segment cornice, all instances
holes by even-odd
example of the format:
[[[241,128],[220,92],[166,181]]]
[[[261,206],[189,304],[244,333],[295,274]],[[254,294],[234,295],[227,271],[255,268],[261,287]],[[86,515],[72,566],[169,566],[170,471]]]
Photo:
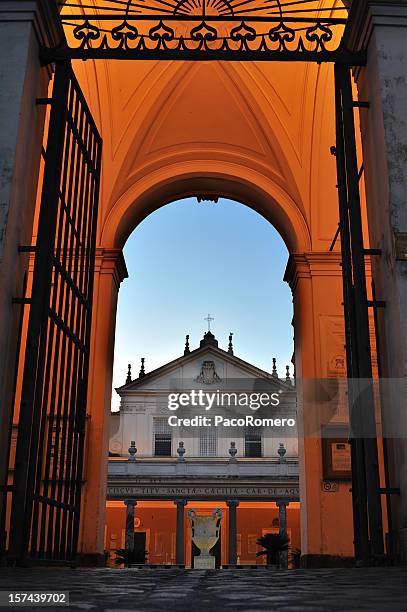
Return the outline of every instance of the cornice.
[[[65,39],[65,35],[55,0],[0,0],[0,22],[28,22],[32,23],[36,37],[40,46],[55,47],[61,44]]]
[[[122,249],[116,248],[112,248],[110,249],[100,247],[96,249],[95,268],[95,273],[113,275],[115,283],[118,290],[122,281],[126,278],[128,278],[128,273]]]
[[[284,281],[288,283],[293,292],[294,292],[300,279],[310,279],[317,276],[341,276],[341,253],[336,251],[314,251],[316,252],[291,253],[287,264],[284,276]]]
[[[348,19],[343,39],[345,47],[351,51],[362,51],[367,49],[373,32],[374,28],[379,26],[386,27],[407,27],[407,0],[353,0]],[[358,74],[362,68],[357,68]]]

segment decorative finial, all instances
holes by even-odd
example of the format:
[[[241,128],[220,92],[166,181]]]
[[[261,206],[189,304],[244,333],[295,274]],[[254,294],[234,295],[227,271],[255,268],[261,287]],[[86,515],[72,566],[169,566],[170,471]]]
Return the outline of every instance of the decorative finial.
[[[229,338],[228,353],[232,355],[233,355],[233,345],[232,341],[233,337],[233,332],[230,332]]]
[[[131,441],[131,444],[129,448],[128,447],[129,456],[128,461],[134,462],[136,461],[136,457],[135,456],[137,452],[137,449],[135,445],[135,441]]]
[[[280,463],[284,463],[286,462],[285,455],[287,451],[286,450],[284,446],[284,443],[280,443],[279,446],[278,452],[280,459],[279,457],[279,461]]]
[[[184,462],[185,460],[184,455],[186,451],[184,447],[184,442],[182,441],[180,441],[177,450],[178,458],[178,462]]]
[[[207,321],[208,327],[208,332],[210,332],[210,327],[211,321],[214,321],[214,319],[209,313],[208,316],[203,319],[206,321]]]
[[[278,377],[278,374],[276,364],[276,358],[273,358],[272,361],[273,365],[272,370],[272,376],[274,377]]]
[[[141,366],[139,374],[139,378],[144,377],[145,375],[145,358],[141,358]]]
[[[291,384],[290,369],[288,364],[286,367],[286,382]]]
[[[237,452],[236,445],[235,441],[231,441],[229,451],[228,450],[230,457],[229,462],[235,462],[237,461],[236,456]]]
[[[186,336],[185,348],[184,351],[184,355],[186,355],[190,353],[189,338],[190,337],[188,333]]]
[[[126,384],[128,384],[132,382],[131,373],[131,364],[128,364],[128,370],[126,380]]]

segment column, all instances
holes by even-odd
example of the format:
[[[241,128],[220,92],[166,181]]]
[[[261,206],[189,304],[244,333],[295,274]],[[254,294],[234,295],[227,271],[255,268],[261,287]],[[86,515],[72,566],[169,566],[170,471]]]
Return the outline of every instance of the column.
[[[185,533],[184,508],[187,503],[187,499],[176,499],[174,502],[177,508],[176,527],[176,565],[184,565],[185,563],[184,551]]]
[[[383,407],[382,418],[384,430],[391,425],[387,420],[389,410],[400,415],[400,421],[397,426],[392,425],[393,431],[405,431],[407,426],[405,412],[407,393],[404,381],[407,375],[407,209],[406,201],[407,183],[407,167],[405,161],[407,146],[407,112],[405,101],[407,94],[407,0],[366,0],[352,3],[346,46],[352,50],[367,49],[367,65],[354,71],[359,100],[368,102],[370,107],[359,111],[364,164],[370,247],[381,250],[381,255],[372,258],[372,269],[377,299],[386,301],[385,308],[378,311],[381,374],[384,378],[395,379],[387,386],[387,404]],[[391,513],[393,549],[399,550],[403,562],[407,562],[407,440],[402,436],[394,435],[387,442],[389,480],[388,485],[395,488],[400,487],[400,496],[391,495]]]
[[[125,546],[126,550],[134,550],[134,509],[137,504],[136,500],[132,499],[127,499],[123,501],[126,506],[126,515],[125,538]]]
[[[62,40],[63,32],[55,3],[42,0],[11,0],[0,3],[0,229],[0,276],[1,280],[0,305],[0,486],[7,482],[8,435],[13,393],[18,332],[21,307],[12,303],[13,298],[22,296],[24,275],[28,267],[28,255],[19,254],[18,246],[31,244],[45,112],[45,107],[36,104],[36,98],[46,98],[51,71],[41,66],[39,55],[40,45],[57,46]],[[2,496],[0,492],[0,509],[2,505]]]
[[[286,534],[287,532],[287,516],[286,509],[289,503],[287,502],[281,501],[276,502],[279,510],[279,531],[280,535]]]
[[[280,535],[287,534],[287,512],[286,510],[289,502],[280,501],[276,502],[278,507],[279,511],[279,531]],[[288,550],[280,553],[280,566],[287,569],[288,565]]]
[[[229,500],[225,503],[227,503],[229,510],[229,566],[237,565],[237,507],[239,504],[239,500]]]

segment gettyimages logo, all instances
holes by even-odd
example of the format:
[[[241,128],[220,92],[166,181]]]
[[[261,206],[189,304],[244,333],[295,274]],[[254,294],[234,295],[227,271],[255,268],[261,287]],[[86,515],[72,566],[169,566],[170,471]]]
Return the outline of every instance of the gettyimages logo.
[[[201,372],[202,380],[181,381],[173,381],[173,387],[178,388],[167,395],[167,408],[172,414],[168,418],[168,426],[185,429],[185,434],[193,435],[203,428],[216,428],[227,437],[229,428],[238,428],[243,429],[254,428],[261,429],[266,435],[274,429],[278,430],[280,436],[284,429],[287,436],[296,436],[295,389],[291,386],[280,386],[279,381],[243,379],[237,379],[226,381],[215,380],[208,381],[208,372]],[[207,390],[198,387],[197,382],[211,384],[222,383],[223,389]]]
[[[255,411],[262,407],[271,406],[278,406],[280,403],[280,392],[267,393],[223,392],[218,390],[215,392],[206,392],[201,389],[199,390],[192,390],[188,392],[172,393],[168,394],[168,406],[169,410],[178,410],[179,406],[186,407],[191,406],[196,407],[200,407],[208,411],[215,405],[216,407],[225,406],[229,407],[234,406],[247,407]]]

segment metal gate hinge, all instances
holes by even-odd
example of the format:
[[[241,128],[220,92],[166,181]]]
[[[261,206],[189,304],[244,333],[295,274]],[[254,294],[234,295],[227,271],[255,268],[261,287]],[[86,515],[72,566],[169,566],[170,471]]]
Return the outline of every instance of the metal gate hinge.
[[[396,487],[389,487],[385,488],[380,488],[380,493],[382,494],[389,495],[393,494],[398,495],[400,495],[400,488]]]
[[[52,98],[36,98],[36,105],[48,105],[52,104]]]
[[[360,108],[364,108],[369,109],[370,107],[370,102],[364,101],[353,101],[353,107]]]
[[[20,245],[18,248],[18,252],[21,253],[32,253],[36,252],[36,246],[24,245]]]
[[[367,302],[368,307],[377,308],[385,308],[386,304],[386,302],[385,301],[369,300]]]
[[[31,304],[32,300],[31,298],[25,298],[22,297],[18,298],[12,298],[12,303],[15,304],[23,304],[21,305]]]
[[[381,249],[377,249],[373,248],[374,249],[364,249],[364,254],[367,255],[375,255],[380,256],[382,255],[382,251]]]

